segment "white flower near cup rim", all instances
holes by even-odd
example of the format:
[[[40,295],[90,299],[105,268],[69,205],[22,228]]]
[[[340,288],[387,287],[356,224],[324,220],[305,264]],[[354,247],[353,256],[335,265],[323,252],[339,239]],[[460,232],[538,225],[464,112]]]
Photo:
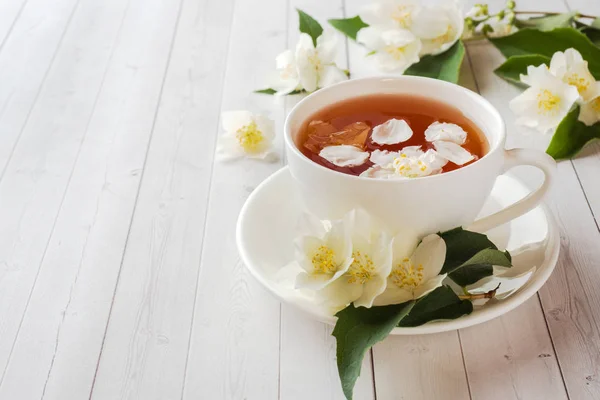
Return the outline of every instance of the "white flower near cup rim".
[[[294,52],[287,50],[279,54],[276,58],[276,74],[272,81],[271,87],[276,91],[275,95],[279,96],[286,95],[297,90],[303,90],[310,92],[348,79],[347,75],[336,65],[335,60],[338,50],[338,36],[335,32],[325,31],[318,37],[315,46],[311,37],[305,33],[301,33]]]
[[[383,28],[375,26],[370,26],[359,30],[356,41],[362,44],[373,53],[368,57],[372,57],[380,70],[388,72],[397,72],[402,73],[413,64],[418,62],[422,46],[421,41],[411,32],[405,29],[391,28]]]
[[[273,140],[275,136],[274,123],[271,119],[263,115],[245,111],[231,111],[223,112],[221,116],[221,122],[224,132],[219,136],[216,151],[217,159],[224,161],[234,160],[245,157],[250,158],[271,161],[276,158],[273,148]]]

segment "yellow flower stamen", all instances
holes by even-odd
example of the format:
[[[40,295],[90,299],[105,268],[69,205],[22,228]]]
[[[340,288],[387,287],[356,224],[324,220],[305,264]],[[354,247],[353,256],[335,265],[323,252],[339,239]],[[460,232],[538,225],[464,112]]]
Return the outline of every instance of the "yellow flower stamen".
[[[255,121],[251,121],[250,123],[244,126],[236,131],[236,137],[241,147],[247,152],[253,152],[257,151],[260,147],[264,140],[264,134],[259,130]]]
[[[591,101],[591,106],[593,110],[597,113],[600,113],[600,97],[596,97],[595,99]]]
[[[455,34],[453,26],[450,24],[448,24],[445,33],[433,39],[432,41],[437,44],[443,44],[449,42],[453,39]]]
[[[375,267],[373,262],[370,256],[359,251],[352,252],[353,262],[349,268],[347,273],[348,279],[348,283],[356,283],[363,284],[370,280],[373,276],[375,271]]]
[[[313,256],[311,260],[315,273],[322,274],[331,274],[337,271],[337,266],[334,261],[335,253],[332,249],[325,245],[321,245]]]
[[[549,114],[556,114],[561,103],[561,99],[560,96],[554,94],[550,91],[546,89],[537,94],[538,106],[538,113],[546,115]]]
[[[410,259],[406,258],[394,267],[390,275],[390,278],[393,283],[400,288],[414,289],[422,284],[424,267],[420,264],[416,266],[412,264]]]
[[[384,51],[391,55],[395,60],[399,60],[402,59],[406,50],[407,46],[397,46],[389,45],[384,48]]]
[[[587,90],[589,88],[590,82],[586,80],[587,79],[580,77],[578,74],[574,73],[564,77],[565,82],[576,87],[577,88],[579,93],[581,94]]]
[[[405,28],[409,28],[412,23],[412,16],[411,14],[412,10],[412,6],[405,5],[401,5],[394,10],[391,15],[392,19],[396,21],[400,27]]]

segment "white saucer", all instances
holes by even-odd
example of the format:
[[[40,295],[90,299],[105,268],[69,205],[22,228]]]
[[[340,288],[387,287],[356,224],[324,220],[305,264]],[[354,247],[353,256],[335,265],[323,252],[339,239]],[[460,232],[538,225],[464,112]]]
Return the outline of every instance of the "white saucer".
[[[326,314],[312,302],[310,297],[293,288],[279,273],[281,268],[293,260],[293,244],[297,222],[303,210],[288,168],[284,167],[262,182],[249,197],[240,213],[237,225],[236,239],[241,258],[255,278],[279,299],[298,308],[324,323],[335,324],[335,318]],[[560,247],[557,226],[546,206],[540,206],[525,215],[487,233],[490,239],[501,249],[514,250],[525,246],[529,249],[519,257],[513,257],[514,267],[537,267],[529,281],[516,292],[505,298],[475,309],[470,315],[449,321],[436,321],[418,327],[396,328],[391,333],[402,335],[437,333],[472,326],[495,318],[517,307],[538,291],[549,277],[557,262]],[[530,192],[518,179],[508,175],[502,175],[498,179],[490,197],[481,214],[486,215],[515,202]]]

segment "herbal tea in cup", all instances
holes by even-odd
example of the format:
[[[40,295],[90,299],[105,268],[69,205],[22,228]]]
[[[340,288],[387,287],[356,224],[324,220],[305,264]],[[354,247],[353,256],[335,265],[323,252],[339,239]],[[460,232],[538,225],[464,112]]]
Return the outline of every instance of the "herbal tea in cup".
[[[489,146],[482,131],[457,108],[433,99],[412,95],[377,94],[343,100],[318,111],[307,119],[301,129],[297,144],[304,155],[316,163],[333,170],[347,174],[373,178],[392,179],[413,178],[438,174],[461,168],[483,157]]]

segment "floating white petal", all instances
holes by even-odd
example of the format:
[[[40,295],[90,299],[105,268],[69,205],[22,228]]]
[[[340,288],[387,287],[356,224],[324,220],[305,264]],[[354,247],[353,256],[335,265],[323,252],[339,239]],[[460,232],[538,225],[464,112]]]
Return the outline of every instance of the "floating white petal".
[[[430,142],[432,142],[440,140],[452,142],[461,145],[465,143],[467,138],[467,132],[463,128],[458,125],[452,123],[448,123],[434,122],[425,130],[425,139]]]
[[[381,166],[386,166],[392,163],[396,157],[400,157],[400,153],[391,151],[377,149],[372,152],[370,156],[370,161],[375,164]]]
[[[452,162],[457,165],[463,165],[473,160],[474,156],[469,152],[456,143],[444,141],[434,141],[433,144],[438,154],[442,157]]]
[[[318,155],[333,164],[340,167],[347,167],[356,166],[364,164],[369,157],[369,153],[361,150],[354,146],[348,145],[339,145],[335,146],[330,146],[323,148]]]
[[[376,126],[373,129],[371,140],[375,143],[382,145],[391,144],[397,144],[406,141],[412,137],[413,131],[405,120],[391,119],[384,123]]]

